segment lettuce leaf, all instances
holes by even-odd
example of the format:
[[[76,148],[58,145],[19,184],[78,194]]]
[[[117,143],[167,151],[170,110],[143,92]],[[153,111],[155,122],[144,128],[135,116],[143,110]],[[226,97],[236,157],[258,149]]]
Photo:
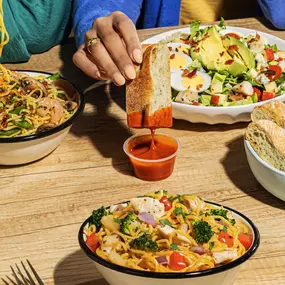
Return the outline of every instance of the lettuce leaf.
[[[192,21],[190,25],[190,29],[191,33],[190,39],[193,39],[198,31],[199,31],[200,25],[200,21],[196,20],[197,21]]]

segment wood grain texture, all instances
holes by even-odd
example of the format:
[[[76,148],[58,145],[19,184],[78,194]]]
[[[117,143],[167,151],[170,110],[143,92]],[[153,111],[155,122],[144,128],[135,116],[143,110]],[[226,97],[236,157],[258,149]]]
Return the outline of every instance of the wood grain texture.
[[[175,193],[192,193],[201,195],[205,199],[232,207],[242,212],[255,222],[261,232],[261,245],[255,256],[246,263],[234,284],[255,285],[272,285],[285,284],[285,231],[283,227],[285,203],[272,196],[258,184],[250,170],[246,158],[243,145],[244,128],[248,125],[243,123],[227,126],[221,125],[211,126],[175,120],[173,128],[164,131],[173,134],[181,141],[182,147],[178,155],[173,175],[166,180],[158,182],[145,182],[133,177],[130,165],[122,149],[123,142],[134,132],[127,128],[126,122],[124,89],[108,84],[90,88],[95,83],[80,72],[72,63],[72,55],[75,50],[74,43],[71,38],[65,45],[58,46],[43,54],[35,55],[26,63],[5,65],[9,68],[39,70],[53,72],[60,70],[64,76],[76,83],[85,93],[87,104],[84,112],[74,125],[63,143],[49,156],[35,163],[19,167],[1,167],[0,214],[0,279],[11,275],[10,266],[28,258],[32,263],[47,285],[93,285],[107,285],[92,263],[79,248],[77,234],[80,225],[95,207],[125,200],[132,196],[163,188]],[[227,21],[228,25],[251,28],[266,32],[285,39],[285,33],[268,28],[257,19],[247,19]],[[141,40],[170,29],[164,28],[138,31]],[[0,284],[6,284],[1,279]]]

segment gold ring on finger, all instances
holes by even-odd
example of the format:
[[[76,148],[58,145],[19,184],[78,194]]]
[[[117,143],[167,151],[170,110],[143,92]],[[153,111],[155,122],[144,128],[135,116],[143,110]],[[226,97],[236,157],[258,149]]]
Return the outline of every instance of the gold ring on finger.
[[[92,45],[97,43],[101,41],[100,38],[96,37],[92,38],[91,38],[85,41],[87,42],[85,43],[87,51],[91,54],[91,52],[90,48]]]

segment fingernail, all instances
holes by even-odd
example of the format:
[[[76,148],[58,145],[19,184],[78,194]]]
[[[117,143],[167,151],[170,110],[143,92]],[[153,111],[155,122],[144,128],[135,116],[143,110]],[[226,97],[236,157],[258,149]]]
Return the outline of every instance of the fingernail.
[[[134,68],[133,65],[128,64],[124,69],[125,76],[129,79],[134,79],[136,77],[136,73]]]
[[[137,49],[136,48],[133,52],[133,56],[134,58],[137,63],[141,63],[142,61],[142,55],[141,50]]]
[[[98,71],[96,71],[95,74],[95,76],[99,79],[101,76],[100,72]]]
[[[120,86],[125,84],[125,80],[123,76],[122,77],[121,73],[117,72],[113,75],[112,79],[114,82],[116,84]]]

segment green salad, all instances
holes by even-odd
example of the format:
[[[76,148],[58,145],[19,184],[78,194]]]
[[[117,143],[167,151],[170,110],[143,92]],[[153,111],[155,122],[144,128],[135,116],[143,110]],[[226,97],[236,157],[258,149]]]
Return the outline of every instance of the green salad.
[[[258,34],[244,36],[240,33],[227,30],[222,19],[219,25],[215,25],[200,29],[200,21],[195,21],[190,24],[190,29],[191,33],[187,35],[181,34],[177,34],[168,41],[168,45],[170,52],[171,82],[173,101],[190,105],[205,106],[233,106],[250,104],[271,99],[278,96],[285,94],[285,51],[279,50],[276,44],[270,45],[265,38]]]

